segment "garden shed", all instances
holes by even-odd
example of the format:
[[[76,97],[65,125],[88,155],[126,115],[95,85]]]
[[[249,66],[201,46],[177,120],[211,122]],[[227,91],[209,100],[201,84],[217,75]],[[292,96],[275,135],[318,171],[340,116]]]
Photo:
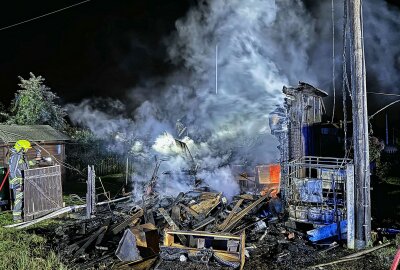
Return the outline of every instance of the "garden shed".
[[[29,159],[34,159],[38,150],[40,150],[41,157],[49,158],[53,164],[59,164],[65,161],[65,144],[70,138],[66,135],[60,132],[48,125],[0,125],[0,167],[7,167],[7,153],[9,149],[13,147],[16,141],[23,139],[30,141],[33,148],[29,150],[27,154]],[[65,168],[61,166],[63,180],[65,176]]]

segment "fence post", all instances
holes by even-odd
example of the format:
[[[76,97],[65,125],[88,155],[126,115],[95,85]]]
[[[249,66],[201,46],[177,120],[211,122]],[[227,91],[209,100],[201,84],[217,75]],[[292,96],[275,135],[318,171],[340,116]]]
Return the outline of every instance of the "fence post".
[[[90,219],[95,212],[95,173],[94,166],[89,166],[88,164],[88,174],[87,185],[86,204],[86,219]]]

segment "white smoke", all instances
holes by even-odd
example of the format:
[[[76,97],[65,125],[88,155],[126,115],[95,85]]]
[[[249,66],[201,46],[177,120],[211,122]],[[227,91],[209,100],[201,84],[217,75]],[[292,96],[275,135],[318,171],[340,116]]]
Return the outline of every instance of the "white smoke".
[[[130,142],[129,150],[135,158],[138,168],[135,181],[149,181],[154,167],[154,156],[167,157],[160,167],[160,177],[162,172],[168,172],[163,188],[173,194],[190,189],[194,180],[178,171],[182,169],[189,169],[191,165],[187,157],[181,153],[173,138],[178,136],[175,125],[178,118],[187,127],[184,140],[201,169],[199,174],[212,187],[228,196],[234,195],[239,190],[228,168],[229,164],[243,164],[253,167],[257,164],[276,162],[278,158],[277,141],[270,133],[267,116],[277,106],[283,104],[282,85],[294,85],[300,80],[320,86],[328,86],[331,79],[331,58],[330,11],[320,21],[308,11],[300,0],[203,0],[183,18],[176,22],[176,32],[166,40],[169,58],[176,66],[178,71],[164,79],[163,83],[147,81],[149,96],[137,95],[134,88],[128,97],[143,103],[128,117],[112,117],[93,107],[88,100],[78,105],[70,105],[69,110],[72,121],[86,125],[97,135],[102,136],[115,132],[124,134],[125,142]],[[374,13],[383,8],[397,28],[400,24],[386,6],[381,7],[376,0],[365,12]],[[372,17],[365,22],[376,30],[373,35],[384,35],[376,29],[380,27],[397,36],[392,26],[387,26],[384,21],[371,23]],[[218,95],[215,88],[215,57],[218,44]],[[329,5],[318,0],[316,11],[329,10]],[[383,57],[391,57],[394,49],[389,46],[390,52]],[[367,57],[371,50],[366,43]],[[390,75],[395,67],[387,68]],[[337,13],[342,14],[338,10],[344,7],[336,7]]]
[[[399,84],[400,86],[400,48],[398,45],[400,38],[400,12],[397,7],[389,6],[389,4],[384,1],[366,1],[364,8],[364,34],[367,69],[370,73],[376,77],[377,81],[377,87],[382,87],[382,89],[370,89],[370,91],[379,90],[385,92],[400,94]]]

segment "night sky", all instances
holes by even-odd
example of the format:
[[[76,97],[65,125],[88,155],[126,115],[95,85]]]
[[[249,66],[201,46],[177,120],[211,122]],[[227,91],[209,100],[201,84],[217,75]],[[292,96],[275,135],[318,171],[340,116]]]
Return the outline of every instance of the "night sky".
[[[62,102],[76,102],[85,97],[102,96],[123,98],[126,90],[141,82],[145,77],[162,76],[173,68],[166,60],[164,40],[174,28],[175,21],[185,15],[193,1],[137,0],[123,0],[113,1],[93,0],[75,7],[13,28],[0,31],[0,72],[1,102],[7,105],[17,89],[18,75],[28,78],[29,72],[46,77],[46,84],[62,98]],[[25,1],[17,0],[7,4],[8,8],[2,8],[0,12],[0,28],[12,24],[79,2],[62,0],[54,1]]]
[[[127,90],[139,85],[148,78],[163,77],[174,69],[173,65],[166,60],[166,38],[175,30],[175,21],[184,16],[191,6],[196,5],[197,0],[121,0],[115,1],[94,0],[58,13],[8,29],[0,31],[0,75],[1,103],[8,105],[18,87],[18,75],[28,78],[30,72],[45,77],[47,85],[60,96],[62,104],[79,101],[84,98],[97,97],[110,97],[124,100]],[[3,3],[0,13],[0,28],[80,2],[78,0],[28,1],[17,0]],[[388,0],[391,4],[400,5],[396,0]],[[306,5],[312,5],[312,1],[306,1]]]

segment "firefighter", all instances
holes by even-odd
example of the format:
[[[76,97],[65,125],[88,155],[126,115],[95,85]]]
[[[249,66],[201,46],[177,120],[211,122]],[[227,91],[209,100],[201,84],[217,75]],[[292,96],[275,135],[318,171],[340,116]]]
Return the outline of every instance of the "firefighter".
[[[14,200],[12,209],[13,215],[13,220],[17,222],[22,220],[23,193],[23,186],[22,171],[28,169],[30,165],[34,165],[34,162],[28,162],[26,154],[32,147],[30,142],[26,140],[18,140],[10,151],[9,156],[9,171],[9,179],[10,189],[12,190],[13,200]]]

